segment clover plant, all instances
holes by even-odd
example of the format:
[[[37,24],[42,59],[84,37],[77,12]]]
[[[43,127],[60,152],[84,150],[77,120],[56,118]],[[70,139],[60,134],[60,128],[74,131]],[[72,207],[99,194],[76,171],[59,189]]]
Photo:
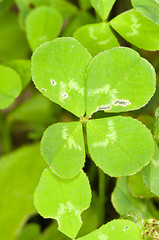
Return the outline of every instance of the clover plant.
[[[159,59],[159,0],[153,0],[55,0],[0,0],[0,137],[0,152],[2,156],[0,160],[0,185],[1,189],[0,206],[1,215],[0,222],[0,238],[4,240],[71,240],[117,240],[146,240],[159,239],[159,137],[159,94],[158,81]]]

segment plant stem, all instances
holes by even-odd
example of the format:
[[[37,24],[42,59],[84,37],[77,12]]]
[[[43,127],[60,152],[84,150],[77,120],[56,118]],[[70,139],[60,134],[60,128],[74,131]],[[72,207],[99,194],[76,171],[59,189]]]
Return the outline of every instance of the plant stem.
[[[105,175],[103,171],[99,169],[99,199],[100,207],[99,216],[100,224],[101,226],[104,222],[105,216],[105,200],[106,202],[105,189],[106,185],[105,184]]]
[[[0,133],[1,137],[2,153],[5,154],[6,154],[10,152],[12,148],[12,145],[10,133],[10,123],[9,123],[6,121],[5,120],[3,115],[1,111],[0,113]]]

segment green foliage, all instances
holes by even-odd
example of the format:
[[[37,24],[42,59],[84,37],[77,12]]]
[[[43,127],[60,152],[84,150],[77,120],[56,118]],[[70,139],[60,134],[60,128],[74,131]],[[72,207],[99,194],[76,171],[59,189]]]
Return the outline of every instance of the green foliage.
[[[142,240],[159,239],[159,189],[158,185],[159,177],[159,102],[158,98],[159,88],[158,80],[159,62],[159,52],[149,52],[159,50],[159,23],[158,16],[159,0],[133,0],[129,1],[99,0],[0,0],[0,148],[0,185],[1,189],[0,208],[1,213],[0,224],[0,240],[65,240],[72,239],[87,240],[91,239],[110,240]]]
[[[116,0],[97,0],[99,1],[94,0],[90,0],[92,5],[95,9],[101,18],[102,20],[106,20]]]
[[[159,21],[158,17],[159,13],[159,4],[158,0],[143,0],[141,3],[141,0],[131,0],[133,7],[145,17],[149,19],[155,23],[159,25]]]
[[[140,240],[142,239],[139,228],[136,224],[130,221],[126,220],[114,220],[99,228],[99,229],[84,237],[77,239],[80,240],[89,240],[104,239],[117,240],[115,239],[126,240],[128,239],[133,240]]]
[[[38,46],[47,41],[53,40],[53,39],[57,37],[61,29],[62,25],[62,17],[60,13],[55,9],[50,7],[42,6],[40,7],[39,7],[29,13],[26,19],[26,27],[27,37],[32,50],[34,51]]]
[[[91,24],[83,26],[76,30],[73,36],[75,38],[84,46],[86,47],[91,54],[92,56],[96,56],[99,53],[104,51],[105,50],[113,48],[111,47],[116,47],[120,46],[117,39],[113,33],[112,33],[111,29],[108,24],[103,22],[104,23]]]
[[[64,180],[59,178],[52,172],[50,168],[47,168],[43,173],[39,184],[36,190],[34,197],[35,206],[43,217],[48,218],[54,218],[58,220],[59,226],[59,230],[67,235],[71,238],[75,238],[82,224],[81,220],[80,215],[85,209],[89,207],[90,202],[91,198],[91,193],[89,184],[88,180],[86,176],[82,171],[77,177],[70,180]],[[50,195],[50,191],[53,193]]]
[[[1,64],[0,69],[0,109],[2,109],[6,108],[13,103],[15,99],[20,93],[22,87],[21,84],[21,80],[19,76],[15,71],[8,67],[2,66]]]
[[[0,235],[3,240],[16,239],[19,229],[29,216],[35,213],[35,209],[33,203],[33,195],[35,188],[38,183],[40,175],[45,165],[39,151],[39,144],[35,144],[31,146],[25,146],[16,151],[5,156],[0,159],[0,186],[1,190],[0,207],[1,216],[0,223],[1,226],[0,231]],[[5,185],[8,187],[3,187],[5,182]]]
[[[113,19],[110,23],[113,28],[125,39],[129,42],[138,47],[147,50],[155,51],[153,50],[159,50],[159,26],[153,23],[153,22],[148,19],[144,17],[134,9],[133,9],[119,15]]]

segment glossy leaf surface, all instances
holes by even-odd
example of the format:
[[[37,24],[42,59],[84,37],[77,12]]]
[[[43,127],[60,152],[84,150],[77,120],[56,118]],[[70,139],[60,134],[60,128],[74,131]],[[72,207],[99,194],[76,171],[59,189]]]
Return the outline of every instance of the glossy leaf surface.
[[[43,43],[49,41],[50,41],[57,37],[60,32],[62,25],[63,22],[61,14],[55,9],[51,7],[43,6],[41,6],[31,11],[28,15],[26,19],[26,27],[27,37],[32,50],[34,50],[33,51]]]
[[[97,230],[94,231],[88,235],[85,236],[81,238],[78,238],[78,240],[95,240],[99,239],[104,240],[126,240],[142,240],[142,238],[140,230],[138,226],[134,223],[128,220],[124,220],[120,219],[121,220],[114,220],[104,225]]]
[[[149,200],[141,199],[137,198],[132,196],[128,188],[127,178],[125,177],[123,178],[119,178],[117,181],[116,186],[112,194],[112,203],[116,211],[121,215],[132,218],[132,219],[136,216],[144,219],[153,218],[153,217],[150,211],[149,204],[150,203]]]
[[[44,170],[39,184],[35,192],[34,201],[36,208],[41,215],[45,218],[53,218],[57,220],[59,225],[59,230],[71,238],[75,238],[82,224],[81,220],[80,215],[84,210],[88,208],[91,200],[91,192],[88,180],[84,172],[82,172],[76,177],[70,180],[64,180],[58,177],[54,174],[50,168]]]
[[[1,191],[0,206],[1,217],[0,222],[0,238],[4,240],[10,240],[8,239],[16,240],[18,232],[29,216],[36,212],[33,203],[33,195],[35,188],[37,185],[42,171],[45,166],[44,160],[42,158],[40,154],[40,148],[39,144],[34,144],[31,146],[25,146],[19,149],[14,152],[4,156],[0,160],[0,187]]]
[[[153,22],[148,19],[144,17],[134,9],[123,13],[114,18],[110,23],[114,30],[118,32],[121,36],[129,42],[136,46],[145,50],[156,51],[154,50],[159,50],[159,25],[154,24]]]
[[[159,179],[159,148],[157,144],[155,144],[155,151],[154,155],[151,160],[148,166],[147,166],[142,170],[142,174],[143,180],[145,184],[150,190],[152,192],[156,195],[159,196],[159,185],[158,187]]]
[[[154,142],[151,134],[149,130],[143,125],[138,121],[129,117],[123,117],[119,116],[117,117],[113,117],[91,120],[87,124],[87,135],[88,149],[93,161],[95,162],[97,166],[101,168],[107,174],[114,177],[125,176],[136,173],[149,163],[154,152]]]
[[[125,111],[134,110],[140,108],[147,103],[155,92],[156,78],[154,69],[148,61],[140,57],[140,55],[135,51],[129,48],[124,47],[120,47],[111,49],[99,54],[91,61],[87,70],[86,97],[86,112],[87,116],[91,115],[95,112],[101,110],[112,112],[121,112]]]
[[[88,64],[91,59],[91,57],[87,50],[76,40],[71,38],[61,38],[53,41],[49,43],[45,43],[34,52],[32,59],[32,72],[33,80],[35,84],[39,91],[40,91],[51,100],[57,103],[63,107],[77,116],[83,116],[85,113],[85,72]]]
[[[92,4],[92,5],[95,9],[99,15],[102,19],[102,20],[106,20],[116,0],[97,0],[99,1],[95,0],[90,0]]]
[[[27,86],[31,79],[31,64],[30,60],[22,59],[15,59],[17,60],[13,60],[8,62],[2,63],[5,65],[10,67],[16,71],[19,75],[21,79],[22,83],[22,89],[23,89]]]
[[[158,19],[159,13],[159,1],[157,0],[131,0],[133,7],[145,17],[149,19],[153,22],[159,25],[159,17]]]
[[[0,109],[2,109],[6,108],[13,103],[15,99],[20,93],[22,87],[21,84],[21,80],[18,74],[12,69],[8,67],[4,66],[1,65],[0,68]]]
[[[120,46],[117,39],[113,33],[112,32],[108,24],[103,22],[103,23],[92,24],[81,27],[75,32],[73,36],[87,48],[93,57],[94,56],[101,52],[111,48]]]
[[[70,122],[65,123],[58,123],[51,126],[47,128],[42,139],[41,144],[41,148],[42,154],[47,163],[51,168],[58,176],[63,178],[68,179],[72,178],[79,174],[80,170],[83,168],[85,160],[85,149],[82,128],[82,124],[79,122]]]

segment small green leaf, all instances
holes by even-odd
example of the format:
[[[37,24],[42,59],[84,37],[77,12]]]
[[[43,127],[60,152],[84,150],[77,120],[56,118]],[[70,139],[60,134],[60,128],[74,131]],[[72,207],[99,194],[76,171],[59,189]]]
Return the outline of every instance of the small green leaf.
[[[129,240],[142,240],[141,232],[139,228],[136,224],[131,221],[127,220],[120,219],[118,220],[114,220],[104,225],[97,230],[94,231],[88,235],[85,236],[81,238],[76,239],[78,240],[98,240],[96,239],[103,240]]]
[[[2,109],[6,108],[13,103],[16,97],[20,94],[21,90],[21,80],[18,74],[12,69],[8,67],[4,66],[0,66],[0,109]]]
[[[129,42],[136,46],[145,50],[156,51],[154,50],[159,50],[159,26],[155,24],[151,21],[148,19],[144,17],[134,9],[133,9],[119,15],[113,19],[110,23],[114,30],[118,32],[121,36]]]
[[[116,1],[117,0],[97,0],[99,1],[95,0],[90,0],[92,5],[95,9],[99,15],[102,19],[102,20],[106,20],[113,6]]]
[[[60,32],[62,25],[63,22],[61,14],[55,9],[51,7],[43,6],[41,6],[31,11],[28,15],[26,19],[26,31],[28,40],[32,50],[34,51],[38,46],[47,41],[50,41],[57,37]]]
[[[111,49],[99,54],[91,61],[87,71],[86,99],[86,110],[87,116],[91,115],[95,112],[101,110],[112,112],[121,112],[125,111],[134,110],[140,108],[147,103],[155,92],[156,79],[156,75],[154,69],[150,63],[146,60],[140,57],[140,55],[135,51],[129,48],[124,47],[120,47]]]
[[[22,59],[15,59],[17,60],[13,60],[8,62],[4,62],[3,65],[8,66],[12,68],[18,73],[21,78],[22,84],[22,89],[24,89],[28,84],[31,79],[31,64],[30,60]]]
[[[53,173],[50,168],[44,170],[39,184],[35,192],[34,201],[36,208],[41,215],[46,218],[53,218],[57,220],[59,225],[59,230],[71,238],[75,238],[82,224],[81,220],[80,215],[83,211],[89,207],[91,199],[91,191],[88,180],[88,179],[83,171],[76,177],[70,180],[64,180],[58,177]]]
[[[61,106],[74,114],[79,117],[83,116],[85,113],[85,72],[88,64],[91,59],[91,57],[87,50],[76,40],[72,38],[59,38],[49,43],[45,43],[34,52],[32,59],[32,74],[33,80],[37,88],[46,96],[51,100],[61,105]]]
[[[90,120],[87,124],[87,135],[88,149],[91,156],[96,165],[100,167],[103,171],[109,175],[114,177],[125,176],[136,173],[141,170],[144,166],[148,164],[154,152],[154,142],[150,131],[142,124],[138,121],[129,117],[123,117],[119,116],[117,117],[106,118],[100,119]]]
[[[143,167],[142,174],[143,180],[145,184],[148,188],[152,192],[156,195],[159,196],[159,189],[158,185],[159,181],[159,148],[157,144],[155,142],[155,151],[154,155],[151,160],[149,164],[149,165],[144,168]]]
[[[157,0],[131,0],[133,7],[145,17],[149,19],[153,22],[157,24],[159,24],[159,1]]]
[[[80,170],[83,168],[85,160],[85,149],[82,128],[82,124],[79,122],[70,122],[66,123],[58,123],[51,126],[46,130],[42,139],[41,146],[41,148],[42,154],[47,163],[51,168],[58,176],[66,179],[70,179],[74,177],[79,174]]]
[[[77,14],[76,15],[69,23],[64,30],[62,34],[62,36],[68,37],[73,36],[74,32],[80,27],[84,25],[94,23],[95,21],[95,19],[93,15],[88,12],[82,11]]]
[[[92,24],[81,27],[75,32],[73,36],[87,48],[90,53],[94,56],[101,52],[111,48],[120,46],[117,39],[113,33],[112,33],[111,29],[107,23],[99,23],[95,24]]]
[[[147,188],[143,182],[142,176],[140,171],[136,174],[128,177],[128,186],[130,190],[132,195],[136,197],[143,198],[150,198],[156,196],[151,192],[150,192],[148,188]]]
[[[137,198],[132,196],[128,188],[127,178],[125,177],[118,179],[116,185],[112,194],[112,203],[115,209],[119,214],[124,216],[128,218],[131,217],[133,218],[131,219],[142,218],[146,219],[149,218],[153,218],[153,216],[151,212],[150,213],[149,202],[150,204],[149,200],[141,199]]]
[[[92,7],[91,6],[90,0],[78,0],[79,4],[81,8],[81,9],[86,10]]]
[[[33,203],[33,194],[36,186],[37,186],[41,173],[45,166],[45,163],[40,154],[40,148],[39,144],[34,144],[31,146],[25,146],[11,153],[4,156],[0,159],[0,187],[1,191],[0,204],[0,211],[1,215],[0,222],[0,239],[7,240],[13,240],[17,239],[17,235],[22,227],[29,217],[36,212]]]
[[[29,47],[26,38],[25,33],[20,29],[17,17],[15,14],[11,13],[7,13],[2,16],[0,16],[0,61],[6,61],[21,58],[25,58],[28,56],[29,52]]]

